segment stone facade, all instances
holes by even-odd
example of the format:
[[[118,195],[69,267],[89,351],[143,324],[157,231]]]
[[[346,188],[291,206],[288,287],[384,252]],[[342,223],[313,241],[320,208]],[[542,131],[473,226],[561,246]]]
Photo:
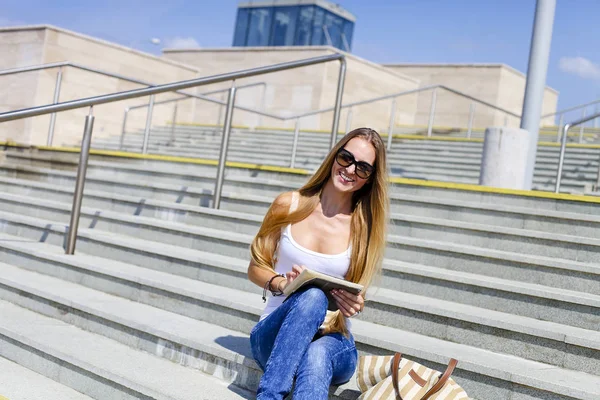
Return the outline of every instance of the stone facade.
[[[419,79],[422,87],[440,84],[459,91],[519,115],[521,115],[526,80],[526,76],[520,72],[508,66],[501,64],[441,64],[437,65],[427,64],[389,64],[384,66],[390,70],[400,72]],[[437,100],[434,125],[452,127],[465,127],[468,123],[470,108],[472,101],[447,91],[439,89],[437,95]],[[491,126],[504,126],[506,113],[493,109],[482,104],[476,104],[473,127],[484,128]],[[419,94],[417,113],[415,117],[415,124],[426,125],[429,119],[432,95],[430,91]],[[550,87],[545,88],[542,115],[556,111],[558,92]],[[508,126],[519,126],[520,119],[509,115],[507,121]],[[554,117],[543,119],[542,125],[554,125]]]
[[[194,68],[107,42],[50,26],[26,27],[0,29],[0,69],[5,69],[60,62],[69,62],[155,84],[190,79],[198,76],[198,71]],[[0,77],[0,81],[5,88],[14,88],[14,90],[3,90],[0,94],[0,112],[52,103],[57,75],[57,68]],[[71,67],[62,67],[63,75],[59,101],[65,101],[145,87],[145,86]],[[0,140],[9,139],[28,144],[46,145],[50,116],[45,115],[16,121],[0,124]],[[98,137],[120,134],[125,107],[148,103],[148,97],[94,106],[95,122],[93,136]],[[82,135],[85,116],[90,111],[86,108],[57,113],[54,141],[56,145],[76,143]],[[129,130],[145,127],[146,109],[131,111],[127,126]],[[164,123],[172,118],[172,105],[155,106],[153,122]],[[180,103],[179,110],[182,119],[191,119],[191,99]],[[156,101],[172,98],[172,94],[158,95]]]
[[[50,26],[0,28],[0,70],[48,63],[69,62],[154,84],[172,82],[330,54],[340,51],[330,46],[205,49],[166,49],[162,58],[108,42]],[[524,75],[504,65],[380,65],[346,53],[347,71],[343,103],[348,104],[412,90],[434,84],[442,84],[517,113],[521,112],[525,80]],[[238,80],[236,86],[252,83],[260,85],[238,89],[236,105],[265,111],[285,119],[261,117],[254,113],[235,109],[233,124],[254,127],[293,128],[296,122],[291,116],[334,107],[340,63],[331,62],[311,66]],[[52,103],[57,74],[57,68],[0,77],[4,89],[0,95],[0,112],[43,105]],[[62,67],[63,73],[60,102],[144,87],[137,83],[71,67]],[[391,98],[352,107],[352,119],[348,118],[349,108],[342,109],[340,131],[364,125],[386,133],[390,122]],[[0,140],[8,139],[27,144],[44,145],[47,141],[50,115],[36,117],[0,124]],[[148,103],[148,97],[95,106],[94,137],[118,135],[123,127],[124,108]],[[397,97],[394,124],[399,125],[427,125],[432,92],[419,92]],[[439,89],[436,109],[435,126],[466,127],[471,101]],[[187,99],[178,103],[178,122],[206,124],[221,124],[224,117],[224,106],[197,99]],[[88,108],[57,113],[54,145],[73,144],[79,142]],[[504,113],[477,104],[474,125],[481,128],[504,124]],[[301,129],[331,130],[333,111],[328,111],[300,118]],[[128,132],[145,127],[146,108],[131,110],[126,124]],[[172,120],[174,103],[155,106],[153,124],[164,124]],[[546,88],[543,113],[555,112],[558,93],[550,88]],[[191,89],[187,92],[199,94],[230,87],[230,82]],[[157,102],[180,95],[164,94],[156,97]],[[513,126],[518,125],[518,119],[510,117],[507,122]],[[226,101],[226,92],[211,96]],[[551,125],[554,119],[548,118],[542,123]]]
[[[259,87],[239,90],[236,104],[253,108],[260,107],[272,114],[287,117],[311,111],[325,109],[334,105],[339,73],[339,63],[332,62],[238,80],[238,86],[251,82],[266,82],[266,95],[263,102],[263,89]],[[180,62],[197,67],[203,75],[213,75],[221,73],[331,54],[340,51],[331,47],[296,47],[260,48],[239,48],[184,50],[164,50],[165,57]],[[417,79],[385,69],[379,65],[344,52],[347,60],[347,73],[343,100],[344,104],[360,101],[417,88],[419,83]],[[391,100],[371,104],[353,107],[351,127],[369,126],[379,130],[387,131],[389,123]],[[235,110],[233,123],[254,126],[285,127],[290,128],[294,126],[295,120],[280,121],[269,117],[262,118],[242,111]],[[407,96],[398,99],[397,123],[413,124],[416,107],[416,96]],[[321,114],[305,117],[300,120],[301,127],[305,128],[326,130],[331,128],[333,112],[326,112]],[[207,109],[195,111],[197,117],[210,119],[214,114],[210,106],[201,105]],[[340,128],[345,129],[348,109],[344,109],[340,122]]]

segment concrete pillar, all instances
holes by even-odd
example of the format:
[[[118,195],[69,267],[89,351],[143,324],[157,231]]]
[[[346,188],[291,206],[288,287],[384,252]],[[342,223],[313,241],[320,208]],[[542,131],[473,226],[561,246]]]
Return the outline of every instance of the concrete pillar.
[[[547,71],[552,35],[553,26],[556,3],[556,0],[537,0],[535,16],[532,35],[525,91],[520,128],[525,129],[533,139],[531,148],[529,148],[529,158],[526,165],[528,184],[526,189],[530,189],[532,183],[537,150],[537,144]]]
[[[525,190],[530,190],[531,183],[528,178],[526,167],[528,160],[529,150],[532,139],[531,135],[524,129],[504,127],[491,127],[486,129],[483,150],[481,168],[479,181],[480,185],[503,188]]]

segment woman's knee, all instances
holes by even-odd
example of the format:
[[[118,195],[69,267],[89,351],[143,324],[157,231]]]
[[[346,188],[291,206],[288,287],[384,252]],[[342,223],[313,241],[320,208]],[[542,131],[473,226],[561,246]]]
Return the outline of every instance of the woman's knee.
[[[316,307],[320,309],[323,308],[327,309],[328,301],[327,297],[321,288],[315,287],[310,287],[305,290],[299,293],[299,297],[304,305],[309,305],[312,307]]]

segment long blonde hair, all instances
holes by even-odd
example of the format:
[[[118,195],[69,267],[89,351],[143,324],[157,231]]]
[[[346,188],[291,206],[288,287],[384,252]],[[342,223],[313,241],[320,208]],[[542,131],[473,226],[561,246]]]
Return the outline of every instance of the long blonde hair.
[[[388,190],[388,175],[385,145],[377,132],[369,128],[358,128],[346,134],[329,153],[319,168],[306,184],[299,189],[300,197],[297,209],[293,212],[289,213],[289,203],[275,201],[268,210],[261,226],[251,245],[251,259],[256,266],[273,271],[276,260],[276,251],[282,227],[302,221],[314,211],[320,200],[321,192],[330,178],[332,168],[338,151],[354,138],[359,137],[372,144],[376,153],[376,158],[374,163],[375,171],[362,188],[352,194],[351,239],[352,250],[350,266],[344,279],[363,285],[366,291],[373,279],[380,272],[386,243],[386,231],[389,205]],[[348,332],[343,314],[336,310],[334,317],[327,322],[324,333],[341,332],[347,336]]]

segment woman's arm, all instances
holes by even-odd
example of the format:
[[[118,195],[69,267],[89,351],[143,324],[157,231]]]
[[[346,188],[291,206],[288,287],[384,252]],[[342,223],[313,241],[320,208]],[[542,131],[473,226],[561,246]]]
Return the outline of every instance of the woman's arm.
[[[263,288],[268,281],[276,275],[275,271],[259,267],[252,259],[249,264],[247,273],[250,281]],[[273,210],[289,210],[292,199],[292,192],[285,192],[276,197],[266,214],[263,221],[263,225],[272,223],[273,219]],[[282,290],[284,286],[284,282],[288,279],[280,276],[279,278],[272,279],[270,290]]]
[[[263,268],[258,267],[255,263],[251,261],[248,268],[248,276],[251,281],[263,289],[265,285],[272,277],[277,275],[274,271],[270,271]],[[276,291],[279,290],[283,290],[284,284],[281,282],[285,282],[288,279],[284,277],[279,277],[272,280],[270,290]]]

